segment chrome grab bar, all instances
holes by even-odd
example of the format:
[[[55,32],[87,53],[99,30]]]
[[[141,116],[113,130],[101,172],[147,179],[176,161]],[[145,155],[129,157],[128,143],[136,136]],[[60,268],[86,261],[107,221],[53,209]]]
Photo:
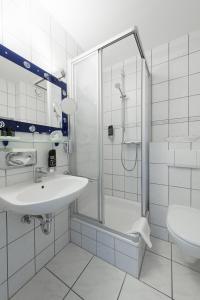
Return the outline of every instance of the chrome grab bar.
[[[68,175],[72,176],[85,178],[88,179],[89,182],[95,182],[99,179],[96,179],[84,176],[78,175],[73,175],[69,173],[71,172],[67,171],[64,171],[64,175]]]
[[[85,178],[87,178],[89,182],[95,182],[99,179],[96,179],[84,176],[76,175],[72,175],[75,176]]]

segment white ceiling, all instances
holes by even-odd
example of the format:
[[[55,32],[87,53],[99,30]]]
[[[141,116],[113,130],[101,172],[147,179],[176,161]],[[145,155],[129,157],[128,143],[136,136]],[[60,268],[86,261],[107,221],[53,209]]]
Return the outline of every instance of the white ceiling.
[[[200,0],[47,0],[39,0],[75,39],[85,51],[123,31],[135,25],[138,26],[143,45],[145,49],[149,49],[158,45],[176,38],[186,33],[200,28]]]

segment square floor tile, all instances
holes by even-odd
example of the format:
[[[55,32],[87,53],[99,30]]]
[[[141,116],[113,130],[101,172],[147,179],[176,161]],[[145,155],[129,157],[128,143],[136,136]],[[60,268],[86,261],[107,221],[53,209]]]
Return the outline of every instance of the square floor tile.
[[[7,278],[7,250],[5,246],[4,248],[0,249],[0,284],[2,284]]]
[[[160,291],[169,296],[171,296],[171,264],[170,260],[147,251],[144,258],[141,274],[140,279],[144,282],[155,288]]]
[[[116,300],[120,291],[123,281],[125,273],[121,271],[115,267],[103,261],[96,257],[92,259],[92,260],[86,269],[78,280],[73,288],[78,294],[86,300]]]
[[[148,249],[149,251],[154,253],[165,257],[171,259],[171,244],[168,242],[161,240],[157,238],[151,237],[152,247],[153,248]]]
[[[93,256],[89,253],[81,248],[71,243],[65,247],[46,267],[54,273],[69,286],[71,287],[85,267]]]
[[[81,298],[73,292],[71,291],[70,291],[66,298],[63,300],[80,300],[84,298]]]
[[[186,256],[184,256],[180,249],[174,244],[172,244],[172,260],[192,269],[195,271],[200,272],[200,260],[198,260],[192,257]]]
[[[128,275],[127,276],[125,281],[120,295],[119,300],[132,300],[130,299],[139,300],[167,300],[170,299],[166,296],[160,293],[154,289],[146,285],[140,281]]]
[[[200,275],[199,273],[181,265],[176,263],[173,263],[173,268],[172,266],[173,274],[173,295],[174,299],[179,300],[199,300],[200,298]]]
[[[7,282],[3,283],[5,284],[0,285],[0,299],[3,300],[7,300],[8,299],[7,296],[8,298],[7,293]]]
[[[31,281],[12,298],[12,300],[34,300],[38,299],[47,300],[62,300],[67,293],[69,289],[54,276],[48,271],[44,269],[42,269]]]

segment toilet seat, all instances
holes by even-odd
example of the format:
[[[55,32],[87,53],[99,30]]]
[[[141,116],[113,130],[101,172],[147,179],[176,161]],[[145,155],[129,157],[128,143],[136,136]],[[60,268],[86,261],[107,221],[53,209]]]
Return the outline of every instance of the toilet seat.
[[[167,227],[169,232],[175,241],[179,246],[185,254],[196,257],[200,258],[200,210],[198,209],[188,207],[179,205],[172,205],[168,207],[167,223]]]

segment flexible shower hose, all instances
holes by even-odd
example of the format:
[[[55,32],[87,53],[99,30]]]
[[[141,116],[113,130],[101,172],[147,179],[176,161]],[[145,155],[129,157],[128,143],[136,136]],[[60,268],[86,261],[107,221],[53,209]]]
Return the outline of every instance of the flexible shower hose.
[[[126,167],[125,163],[125,159],[123,157],[123,146],[125,145],[124,140],[124,133],[125,131],[123,127],[122,139],[121,146],[121,161],[123,168],[127,171],[133,171],[135,169],[137,162],[137,144],[135,144],[136,149],[135,147],[136,152],[135,157],[135,158],[134,162],[133,167],[130,168]]]

